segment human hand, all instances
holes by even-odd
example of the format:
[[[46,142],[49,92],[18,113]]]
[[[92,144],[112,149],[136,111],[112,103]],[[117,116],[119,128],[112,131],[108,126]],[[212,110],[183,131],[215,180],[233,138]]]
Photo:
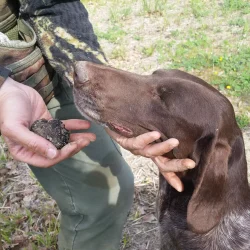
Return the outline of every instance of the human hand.
[[[29,130],[30,127],[35,120],[42,119],[50,120],[52,118],[41,96],[33,89],[17,82],[8,77],[7,79],[0,89],[0,130],[10,152],[14,159],[39,167],[50,167],[63,160],[70,157],[78,152],[92,141],[96,139],[95,135],[91,133],[75,133],[70,135],[70,143],[65,146],[60,150],[57,150],[54,145],[47,140],[37,135]],[[67,129],[70,130],[78,130],[90,128],[90,123],[87,121],[76,119],[62,121]]]
[[[180,179],[176,174],[176,172],[182,172],[186,170],[191,169],[195,167],[195,162],[190,159],[170,159],[161,155],[163,155],[169,152],[174,148],[178,146],[179,142],[174,138],[166,140],[166,141],[154,144],[150,144],[160,138],[160,133],[156,131],[146,133],[133,138],[127,138],[120,135],[106,128],[107,133],[119,144],[124,148],[136,155],[140,155],[152,159],[154,163],[158,166],[159,170],[164,177],[170,185],[178,191],[181,192],[185,189]]]

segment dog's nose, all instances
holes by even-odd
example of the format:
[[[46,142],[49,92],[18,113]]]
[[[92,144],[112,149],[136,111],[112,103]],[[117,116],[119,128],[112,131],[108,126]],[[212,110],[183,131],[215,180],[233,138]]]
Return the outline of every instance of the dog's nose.
[[[83,61],[79,62],[76,62],[74,65],[74,73],[73,77],[74,81],[74,86],[76,87],[80,87],[89,80],[87,72],[87,62]]]

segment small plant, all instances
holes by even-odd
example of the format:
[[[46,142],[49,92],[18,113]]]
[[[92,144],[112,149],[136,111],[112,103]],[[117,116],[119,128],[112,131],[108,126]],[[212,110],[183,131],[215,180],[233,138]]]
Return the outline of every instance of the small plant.
[[[167,0],[142,0],[142,4],[143,14],[153,14],[164,15],[167,8]]]
[[[197,70],[195,71],[200,71],[203,76],[205,71],[210,75],[206,79],[212,84],[218,86],[219,89],[223,90],[227,90],[229,94],[240,96],[242,94],[250,91],[250,76],[249,72],[250,64],[250,47],[239,47],[234,53],[230,47],[224,47],[224,53],[217,55],[209,46],[209,40],[205,37],[201,37],[198,39],[189,38],[186,42],[178,44],[173,52],[171,52],[172,63],[172,67],[177,68],[182,68],[188,71]],[[225,42],[225,46],[227,46],[228,42]]]
[[[57,248],[57,236],[59,232],[58,225],[59,224],[55,224],[55,219],[54,219],[48,223],[47,228],[43,233],[42,235],[37,234],[35,238],[34,236],[34,241],[37,246],[44,246],[52,250],[56,250]]]
[[[173,44],[172,42],[166,43],[166,41],[162,40],[157,40],[155,44],[155,48],[157,52],[157,56],[158,60],[159,63],[163,63],[169,59],[170,51],[171,47],[172,49]]]
[[[149,45],[151,46],[142,48],[142,52],[145,56],[149,57],[152,56],[155,50],[155,49],[154,45]]]
[[[204,1],[200,0],[191,0],[191,6],[192,12],[195,18],[197,18],[204,17],[208,15],[207,7],[205,6]]]
[[[135,34],[133,37],[134,40],[141,41],[142,39],[143,38],[139,35]]]
[[[122,242],[122,246],[124,250],[129,244],[130,240],[129,235],[125,233],[123,236]]]
[[[250,29],[250,25],[248,21],[243,18],[239,17],[241,18],[234,19],[236,20],[232,20],[228,23],[232,26],[236,26],[244,28],[242,29],[242,33],[243,35],[249,33]]]
[[[11,156],[10,156],[9,152],[6,151],[4,147],[4,141],[2,137],[0,135],[0,168],[6,165],[4,164],[9,160],[11,160]]]
[[[115,25],[113,26],[108,28],[107,32],[101,32],[103,31],[96,30],[96,33],[99,38],[105,39],[113,43],[117,43],[127,34],[124,30],[119,27]]]
[[[214,56],[214,66],[219,68],[224,72],[224,76],[217,79],[213,84],[220,85],[220,86],[224,85],[224,88],[227,88],[227,86],[230,86],[229,90],[235,95],[239,95],[245,92],[249,92],[250,90],[250,76],[249,72],[250,62],[249,57],[250,59],[250,48],[240,48],[236,54],[226,54],[223,56]]]
[[[120,45],[120,46],[115,47],[111,53],[110,56],[111,59],[119,59],[124,60],[126,56],[126,50],[124,46]]]
[[[26,220],[26,217],[23,215],[18,213],[11,215],[7,215],[0,213],[0,232],[2,240],[7,243],[10,244],[12,243],[11,237],[15,231],[17,226],[19,226],[23,220]]]
[[[236,120],[240,128],[244,128],[248,126],[250,126],[250,117],[246,114],[242,114],[240,115],[236,115]]]
[[[223,8],[226,10],[232,11],[243,10],[243,11],[245,14],[249,12],[250,10],[250,2],[247,0],[224,0]]]
[[[243,27],[243,34],[246,34],[250,32],[250,26],[249,22],[246,21]]]
[[[117,22],[121,22],[119,21],[124,20],[130,15],[132,11],[132,8],[130,7],[127,7],[119,9],[115,8],[111,8],[110,11],[110,19],[112,23],[117,24]]]
[[[8,246],[14,243],[15,236],[20,236],[24,241],[19,243],[21,244],[25,243],[26,239],[29,239],[29,243],[33,245],[32,249],[40,249],[44,247],[51,250],[57,250],[57,238],[59,231],[59,225],[58,220],[56,215],[52,213],[45,210],[41,220],[38,220],[37,216],[41,212],[37,211],[30,211],[27,209],[24,211],[17,211],[13,214],[4,213],[0,213],[0,236],[4,245]]]
[[[175,31],[171,31],[171,36],[174,37],[178,37],[180,35],[180,31],[178,30],[173,30]]]
[[[235,26],[244,27],[244,26],[246,22],[243,18],[240,17],[240,18],[235,19],[230,21],[229,23],[231,26]]]
[[[139,210],[136,210],[135,214],[133,216],[133,220],[135,220],[139,219],[141,215]]]

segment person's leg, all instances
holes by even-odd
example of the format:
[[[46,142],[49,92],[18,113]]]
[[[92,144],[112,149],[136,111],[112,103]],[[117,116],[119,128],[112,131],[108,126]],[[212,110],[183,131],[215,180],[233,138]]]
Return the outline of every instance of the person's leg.
[[[60,163],[51,168],[45,169],[30,167],[44,188],[56,201],[61,211],[61,227],[59,237],[59,250],[118,250],[123,226],[126,220],[128,212],[131,206],[133,198],[133,191],[134,185],[132,172],[122,157],[117,147],[102,127],[93,123],[89,130],[97,135],[97,140],[71,158]],[[50,101],[48,107],[53,117],[60,119],[78,119],[82,117],[74,106],[70,88],[64,87],[60,95]]]

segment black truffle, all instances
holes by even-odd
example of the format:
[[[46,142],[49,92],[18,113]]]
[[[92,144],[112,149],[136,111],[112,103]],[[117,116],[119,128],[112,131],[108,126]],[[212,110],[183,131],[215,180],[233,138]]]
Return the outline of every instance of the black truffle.
[[[60,120],[56,119],[51,120],[47,121],[46,119],[42,119],[35,121],[32,125],[30,130],[35,133],[43,137],[49,141],[58,149],[60,149],[66,145],[69,141],[70,136],[70,132],[65,128],[65,126]]]

